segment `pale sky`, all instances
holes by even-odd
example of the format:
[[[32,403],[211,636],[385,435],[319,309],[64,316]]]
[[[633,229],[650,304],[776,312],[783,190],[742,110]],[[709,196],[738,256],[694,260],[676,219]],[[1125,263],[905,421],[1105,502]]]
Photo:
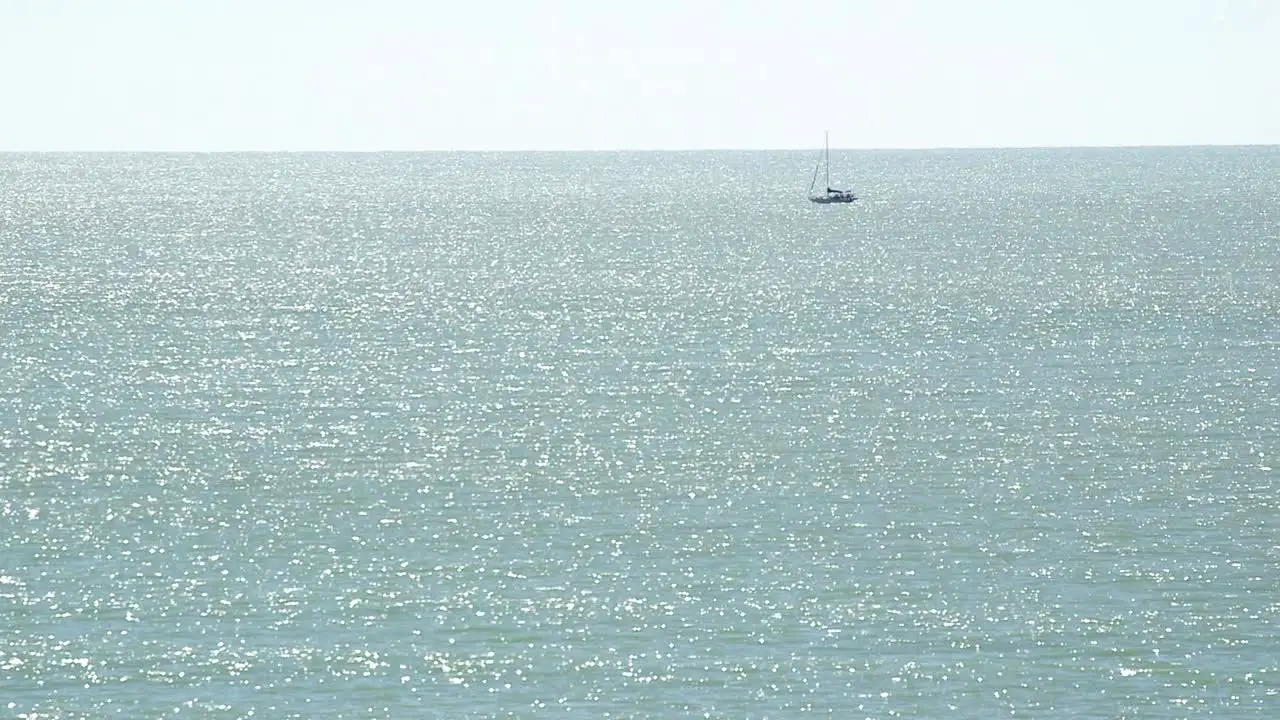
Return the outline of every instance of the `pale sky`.
[[[834,148],[887,148],[1229,144],[1280,144],[1280,0],[592,0],[0,0],[0,150],[482,150],[812,148],[829,128]]]

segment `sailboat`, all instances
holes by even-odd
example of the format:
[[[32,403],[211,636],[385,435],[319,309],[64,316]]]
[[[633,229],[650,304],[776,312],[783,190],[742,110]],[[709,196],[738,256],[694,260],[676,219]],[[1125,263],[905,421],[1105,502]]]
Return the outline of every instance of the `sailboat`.
[[[830,181],[829,144],[829,132],[825,133],[823,158],[815,168],[812,181],[808,192],[810,201],[820,204],[853,203],[857,198],[852,191],[832,189]],[[819,168],[825,166],[825,193],[814,193]]]

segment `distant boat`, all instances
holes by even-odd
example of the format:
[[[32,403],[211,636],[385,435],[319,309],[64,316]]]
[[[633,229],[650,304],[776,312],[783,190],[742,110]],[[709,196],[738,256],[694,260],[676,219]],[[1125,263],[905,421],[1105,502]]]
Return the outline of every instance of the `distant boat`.
[[[808,192],[810,201],[820,204],[850,203],[858,199],[853,192],[848,190],[839,190],[831,188],[829,154],[829,131],[824,136],[824,153],[814,171],[813,178]],[[814,193],[819,168],[825,167],[825,193]]]

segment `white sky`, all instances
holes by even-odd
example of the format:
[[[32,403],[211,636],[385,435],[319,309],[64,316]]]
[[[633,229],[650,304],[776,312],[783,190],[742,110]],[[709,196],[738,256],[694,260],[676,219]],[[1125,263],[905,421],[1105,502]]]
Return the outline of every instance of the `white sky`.
[[[826,128],[835,147],[877,148],[1280,143],[1280,0],[1257,0],[335,0],[0,0],[0,150],[374,150],[808,148],[820,145]]]

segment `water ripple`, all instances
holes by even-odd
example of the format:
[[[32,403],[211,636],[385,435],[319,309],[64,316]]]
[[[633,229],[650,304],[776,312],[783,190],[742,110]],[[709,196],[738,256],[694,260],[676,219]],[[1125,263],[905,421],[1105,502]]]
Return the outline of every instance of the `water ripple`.
[[[9,540],[0,552],[0,706],[16,718],[187,715],[199,717],[614,716],[1055,717],[1258,713],[1275,702],[1278,545],[1273,540],[1280,405],[1275,371],[1277,155],[1262,149],[862,154],[869,190],[861,205],[818,213],[788,192],[812,158],[782,154],[6,156],[0,213],[0,522]]]

